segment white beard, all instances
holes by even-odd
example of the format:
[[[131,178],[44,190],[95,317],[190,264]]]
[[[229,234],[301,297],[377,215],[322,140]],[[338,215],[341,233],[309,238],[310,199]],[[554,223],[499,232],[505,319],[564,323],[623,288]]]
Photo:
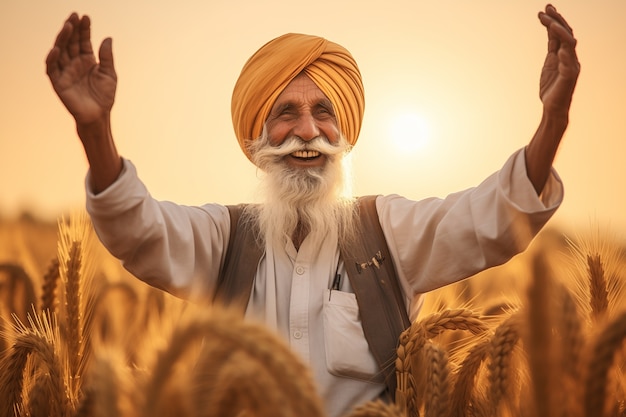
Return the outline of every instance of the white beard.
[[[303,230],[309,239],[321,242],[329,233],[335,233],[342,242],[354,235],[354,200],[350,194],[349,171],[349,160],[345,157],[351,148],[347,141],[342,137],[336,145],[330,144],[327,139],[321,137],[305,142],[298,138],[289,138],[277,147],[270,145],[266,133],[251,144],[251,152],[255,164],[265,173],[261,189],[261,204],[247,211],[248,217],[259,225],[259,238],[262,244],[267,243],[284,246],[288,239],[293,239],[296,235],[297,230]],[[302,169],[290,167],[285,161],[285,157],[295,151],[304,149],[319,151],[326,157],[326,163],[320,167]],[[297,245],[301,242],[293,242]]]

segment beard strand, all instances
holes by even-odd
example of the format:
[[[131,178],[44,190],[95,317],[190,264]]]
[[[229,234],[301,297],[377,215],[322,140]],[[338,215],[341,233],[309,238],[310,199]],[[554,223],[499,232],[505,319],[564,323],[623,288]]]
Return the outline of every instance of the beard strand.
[[[330,233],[336,233],[340,241],[346,241],[354,235],[355,201],[351,194],[349,160],[346,156],[350,149],[349,143],[342,136],[337,144],[330,144],[326,138],[319,137],[307,142],[295,137],[287,139],[279,146],[272,146],[264,130],[263,135],[250,146],[254,164],[264,173],[260,190],[261,205],[249,206],[246,215],[249,219],[257,223],[259,234],[258,239],[260,244],[284,245],[288,240],[292,239],[297,229],[301,228],[308,232],[308,237],[320,242]],[[296,151],[304,149],[318,151],[327,157],[325,164],[319,167],[307,168],[293,168],[284,161],[286,156]]]

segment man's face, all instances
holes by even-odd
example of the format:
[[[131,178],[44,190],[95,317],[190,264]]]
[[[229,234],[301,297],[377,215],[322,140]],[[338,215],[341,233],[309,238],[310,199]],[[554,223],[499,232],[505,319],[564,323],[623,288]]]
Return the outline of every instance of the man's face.
[[[296,136],[306,143],[320,136],[327,139],[329,143],[336,144],[339,139],[339,133],[337,121],[331,102],[307,75],[301,74],[291,81],[278,97],[271,110],[267,120],[266,125],[269,142],[272,146],[280,146],[286,139]],[[310,150],[301,150],[293,152],[285,157],[285,162],[290,166],[296,168],[304,168],[319,167],[325,164],[327,156],[318,151]]]

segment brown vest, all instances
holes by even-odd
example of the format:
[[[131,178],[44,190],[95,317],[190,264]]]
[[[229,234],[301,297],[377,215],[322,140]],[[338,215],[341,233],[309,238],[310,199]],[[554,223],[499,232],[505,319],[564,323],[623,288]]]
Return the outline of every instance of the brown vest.
[[[379,221],[375,204],[376,196],[366,196],[358,199],[359,219],[360,223],[357,243],[346,248],[340,244],[340,256],[343,261],[358,304],[363,330],[371,351],[385,377],[388,397],[394,399],[396,386],[395,363],[398,339],[400,335],[410,324],[397,276]],[[236,302],[245,308],[249,299],[258,264],[264,251],[256,243],[254,230],[238,223],[244,205],[228,206],[231,219],[231,230],[229,244],[224,263],[218,280],[215,298],[226,303]]]

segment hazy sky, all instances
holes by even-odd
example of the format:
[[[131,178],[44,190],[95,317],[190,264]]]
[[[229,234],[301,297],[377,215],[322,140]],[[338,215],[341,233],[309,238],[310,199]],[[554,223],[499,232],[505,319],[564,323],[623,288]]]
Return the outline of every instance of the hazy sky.
[[[133,161],[154,197],[190,205],[208,202],[233,203],[255,200],[256,171],[237,146],[230,119],[230,96],[237,76],[246,59],[266,41],[289,31],[320,35],[348,47],[361,67],[366,93],[366,113],[361,135],[353,154],[356,194],[399,193],[415,199],[446,194],[475,185],[501,166],[512,152],[528,143],[542,116],[537,84],[547,45],[545,31],[536,17],[546,2],[530,0],[448,0],[412,1],[322,0],[316,2],[232,0],[179,1],[1,0],[0,11],[0,213],[14,214],[23,207],[53,217],[84,205],[84,176],[88,167],[71,118],[55,95],[45,75],[44,59],[66,17],[73,11],[92,16],[92,34],[96,48],[104,37],[111,35],[119,81],[112,128],[121,154]],[[572,106],[570,124],[555,165],[566,185],[565,200],[552,224],[575,228],[597,225],[626,231],[626,199],[624,193],[626,142],[626,0],[565,0],[554,3],[574,28],[582,70]],[[393,117],[401,113],[420,120],[420,126],[399,131]],[[421,146],[406,147],[401,140]]]

